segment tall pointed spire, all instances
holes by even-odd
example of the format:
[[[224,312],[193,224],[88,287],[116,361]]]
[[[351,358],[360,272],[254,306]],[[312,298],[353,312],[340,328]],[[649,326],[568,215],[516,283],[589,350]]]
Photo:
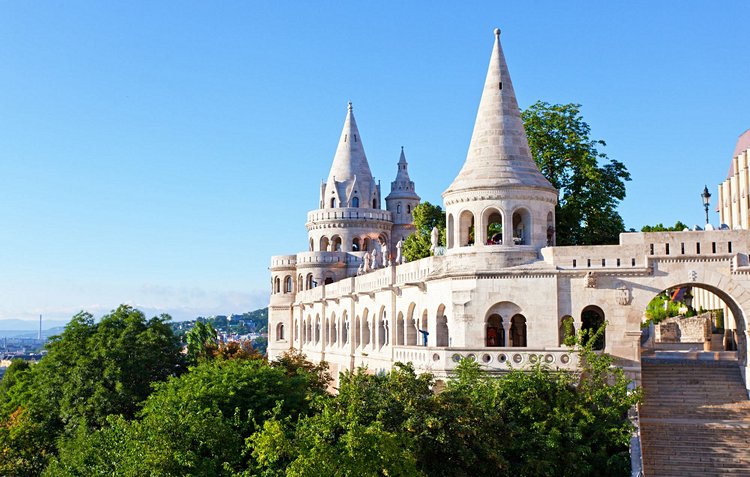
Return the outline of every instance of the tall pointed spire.
[[[549,182],[540,172],[530,154],[528,143],[507,65],[500,42],[500,30],[495,28],[495,40],[482,95],[466,160],[461,170],[445,194],[462,190],[492,188],[507,186],[523,186],[550,189],[554,190]]]
[[[416,193],[414,183],[410,178],[408,170],[408,164],[406,160],[403,146],[402,146],[399,160],[397,166],[397,174],[394,181],[391,182],[391,190],[389,194],[386,198],[386,201],[393,199],[412,199],[419,201],[419,197]]]
[[[372,181],[373,179],[361,140],[356,121],[353,114],[353,107],[351,102],[349,102],[346,118],[328,178],[329,183],[335,178],[335,182],[339,182],[352,180],[356,177],[358,181]]]

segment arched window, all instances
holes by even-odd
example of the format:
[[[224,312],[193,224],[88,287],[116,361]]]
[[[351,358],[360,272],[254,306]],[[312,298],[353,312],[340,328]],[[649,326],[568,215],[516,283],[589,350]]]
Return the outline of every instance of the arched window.
[[[418,339],[418,345],[423,346],[427,346],[428,344],[429,329],[428,326],[428,311],[425,309],[422,315],[421,321],[418,330],[419,334]]]
[[[297,287],[298,291],[300,291],[304,290],[304,282],[302,274],[299,274],[298,276],[298,280]]]
[[[402,209],[402,207],[400,203],[398,204],[397,205],[397,213],[400,214]]]
[[[359,207],[359,199],[358,197],[354,197],[352,200],[352,207],[357,208]]]
[[[530,213],[525,209],[519,209],[513,213],[513,242],[517,245],[524,245],[530,243],[530,230],[531,232]]]
[[[342,249],[342,240],[340,236],[336,235],[331,238],[331,250],[334,251],[341,251]]]
[[[405,331],[404,324],[405,324],[404,320],[404,316],[402,312],[399,312],[396,322],[395,331],[395,338],[394,342],[396,346],[400,346],[404,345],[404,335]]]
[[[377,339],[378,349],[379,349],[386,345],[388,340],[387,337],[387,329],[388,327],[387,322],[387,318],[385,308],[381,308],[380,316],[378,322],[378,341]]]
[[[330,206],[331,208],[335,208],[336,206],[336,200],[335,198],[331,198],[330,201]]]
[[[373,209],[377,209],[377,199],[374,198],[372,201],[372,207]]]
[[[503,233],[502,214],[496,210],[490,210],[485,213],[486,219],[486,245],[499,245],[503,244]]]
[[[474,218],[473,214],[469,211],[463,211],[460,216],[460,234],[459,238],[460,242],[460,246],[469,246],[474,244],[475,237],[474,236]]]
[[[409,205],[407,205],[407,214],[411,214],[411,206]]]
[[[406,345],[411,346],[417,346],[417,324],[414,317],[414,313],[416,305],[413,303],[411,303],[408,309],[407,315],[406,326]]]
[[[447,221],[447,235],[446,233],[447,247],[452,249],[454,245],[454,222],[453,215],[449,213]]]
[[[559,337],[559,342],[560,346],[564,345],[566,340],[571,337],[575,336],[575,330],[573,317],[569,316],[564,316],[561,320],[560,324]]]
[[[299,324],[298,320],[295,320],[294,325],[294,332],[293,337],[294,335],[294,341],[298,341],[299,339]]]
[[[293,286],[292,277],[290,276],[286,276],[285,279],[284,284],[285,282],[284,289],[284,293],[289,293],[293,292]]]
[[[329,249],[329,240],[327,237],[323,236],[320,240],[320,251],[328,251]]]
[[[581,328],[589,335],[589,339],[601,328],[604,326],[605,316],[601,308],[592,305],[585,307],[581,314]],[[598,350],[603,350],[605,347],[605,333],[603,329],[602,332],[593,343],[593,349]]]
[[[280,284],[281,282],[279,277],[276,277],[275,280],[275,293],[280,293]]]
[[[555,246],[555,226],[552,212],[549,212],[547,216],[547,246]]]
[[[517,314],[511,320],[510,337],[511,335],[511,347],[527,347],[527,340],[526,319],[523,315]]]
[[[306,276],[306,289],[312,289],[313,287],[313,276],[311,273]]]
[[[276,335],[277,341],[281,341],[285,339],[284,332],[284,324],[280,322],[277,326]]]
[[[352,251],[356,251],[355,252],[360,250],[360,239],[357,237],[352,240]]]
[[[445,306],[441,304],[438,309],[436,319],[436,346],[441,347],[445,347],[450,345],[449,330],[447,322],[447,316],[445,316]]]
[[[314,341],[316,344],[320,342],[321,336],[321,320],[319,315],[317,315],[315,320]]]
[[[503,326],[503,320],[501,316],[497,314],[493,314],[488,317],[486,327],[486,347],[505,347],[505,330]]]
[[[324,284],[327,285],[333,283],[333,281],[334,281],[332,277],[326,277]]]

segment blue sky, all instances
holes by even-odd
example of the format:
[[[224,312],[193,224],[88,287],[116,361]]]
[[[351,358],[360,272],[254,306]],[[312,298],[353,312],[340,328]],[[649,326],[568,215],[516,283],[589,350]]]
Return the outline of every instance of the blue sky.
[[[405,147],[412,177],[422,198],[436,204],[464,161],[496,27],[501,27],[503,45],[521,108],[539,99],[554,103],[579,102],[594,137],[607,140],[606,154],[625,163],[633,177],[620,210],[628,227],[680,220],[692,224],[704,222],[699,194],[706,183],[713,194],[725,176],[737,136],[750,126],[749,2],[622,2],[149,2],[19,1],[0,1],[0,318],[68,318],[82,308],[98,315],[126,302],[152,313],[168,312],[178,319],[251,310],[267,304],[269,256],[306,249],[305,213],[317,206],[319,181],[327,176],[348,102],[352,101],[371,169],[387,194],[401,146]]]

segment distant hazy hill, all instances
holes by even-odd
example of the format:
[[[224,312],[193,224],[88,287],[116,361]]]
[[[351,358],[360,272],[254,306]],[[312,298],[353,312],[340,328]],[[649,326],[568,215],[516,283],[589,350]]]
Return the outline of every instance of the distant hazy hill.
[[[7,319],[0,319],[0,330],[19,331],[37,331],[39,328],[39,322],[35,320]],[[67,321],[57,320],[43,320],[42,325],[42,329],[44,330],[52,328],[64,327],[67,323]]]

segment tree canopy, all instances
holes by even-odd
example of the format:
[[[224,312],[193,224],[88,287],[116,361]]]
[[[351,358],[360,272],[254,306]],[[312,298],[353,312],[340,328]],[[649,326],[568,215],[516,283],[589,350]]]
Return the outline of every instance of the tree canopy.
[[[641,232],[654,232],[677,231],[682,231],[689,228],[687,225],[680,221],[677,221],[674,226],[665,226],[661,223],[652,226],[646,225],[642,227]]]
[[[433,205],[429,202],[425,201],[416,206],[413,211],[413,221],[416,231],[406,239],[403,244],[402,253],[407,261],[413,261],[430,256],[431,238],[431,232],[434,227],[438,227],[439,233],[439,246],[445,246],[446,222],[445,213],[440,206]]]
[[[619,240],[619,234],[624,231],[624,223],[617,210],[618,203],[626,197],[625,182],[630,180],[630,175],[623,163],[608,157],[597,148],[607,146],[603,140],[590,139],[590,127],[582,118],[579,104],[551,104],[539,101],[522,112],[522,116],[532,156],[543,174],[559,192],[559,200],[556,209],[556,245],[583,245],[616,244]]]

